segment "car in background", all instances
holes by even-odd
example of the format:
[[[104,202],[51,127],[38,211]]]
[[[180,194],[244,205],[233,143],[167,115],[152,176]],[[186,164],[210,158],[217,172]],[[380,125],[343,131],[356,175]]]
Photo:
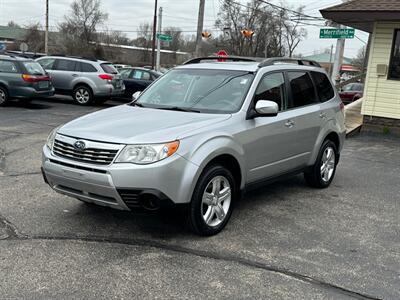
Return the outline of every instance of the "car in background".
[[[113,64],[114,68],[115,68],[119,71],[121,69],[129,68],[133,66],[130,65],[122,64]]]
[[[351,83],[344,86],[339,93],[341,100],[346,104],[353,102],[363,97],[364,84],[360,83]]]
[[[0,55],[0,106],[6,105],[9,101],[9,100],[14,98],[21,99],[28,101],[34,98],[39,98],[48,97],[54,95],[54,88],[50,78],[46,72],[39,63],[31,59],[17,57],[10,55]]]
[[[57,93],[71,95],[76,102],[81,105],[89,105],[96,102],[101,103],[113,97],[123,95],[125,91],[123,82],[119,73],[110,62],[93,59],[65,56],[45,56],[37,60],[50,75]]]
[[[124,84],[125,88],[124,98],[132,99],[132,95],[136,92],[140,91],[140,92],[147,88],[151,83],[164,74],[152,70],[136,67],[138,68],[125,68],[120,70],[120,74]]]

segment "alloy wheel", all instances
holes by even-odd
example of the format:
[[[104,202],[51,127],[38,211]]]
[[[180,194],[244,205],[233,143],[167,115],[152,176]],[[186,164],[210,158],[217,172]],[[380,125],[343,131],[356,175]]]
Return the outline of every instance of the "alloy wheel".
[[[0,90],[0,104],[3,104],[6,100],[6,96],[5,92],[1,89]]]
[[[75,98],[78,103],[82,104],[86,104],[88,103],[90,99],[90,95],[88,90],[83,88],[79,88],[75,93]]]
[[[232,191],[228,179],[223,176],[217,176],[212,178],[204,191],[202,199],[201,212],[204,220],[207,225],[213,227],[217,226],[222,223],[225,219],[228,213],[231,203]]]
[[[320,171],[322,179],[324,182],[328,182],[331,178],[334,172],[335,166],[335,153],[333,148],[329,147],[327,147],[324,151],[324,152],[321,159],[322,161],[321,168],[320,166]]]

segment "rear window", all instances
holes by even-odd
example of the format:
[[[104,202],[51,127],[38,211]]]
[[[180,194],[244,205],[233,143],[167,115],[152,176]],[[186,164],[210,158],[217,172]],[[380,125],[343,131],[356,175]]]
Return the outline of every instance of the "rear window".
[[[317,89],[317,91],[320,101],[323,102],[327,101],[333,98],[334,96],[334,91],[330,82],[326,75],[322,73],[316,72],[311,72],[312,76]]]
[[[112,64],[108,63],[105,63],[101,64],[101,66],[104,71],[105,72],[109,74],[118,74],[118,72]]]
[[[6,60],[0,60],[0,72],[7,73],[17,73],[18,71],[16,64],[14,62]]]
[[[25,68],[28,73],[28,74],[33,75],[45,75],[45,72],[43,68],[38,62],[32,61],[26,61],[28,62],[23,62],[23,64]]]

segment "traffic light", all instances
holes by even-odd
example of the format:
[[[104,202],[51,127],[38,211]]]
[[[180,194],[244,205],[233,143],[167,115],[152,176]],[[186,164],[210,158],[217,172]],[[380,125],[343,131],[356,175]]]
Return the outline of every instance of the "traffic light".
[[[254,31],[250,30],[241,30],[242,35],[247,38],[249,38],[253,36],[254,35]]]
[[[202,37],[206,39],[209,39],[210,38],[212,34],[210,32],[204,31],[206,32],[202,32]]]

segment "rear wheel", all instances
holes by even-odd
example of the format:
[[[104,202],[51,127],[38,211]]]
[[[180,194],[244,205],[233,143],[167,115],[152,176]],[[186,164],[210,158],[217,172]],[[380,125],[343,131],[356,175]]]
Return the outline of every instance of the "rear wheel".
[[[189,217],[189,225],[194,233],[205,236],[210,236],[219,233],[226,225],[232,213],[237,187],[236,187],[234,178],[230,171],[224,167],[219,165],[214,165],[205,169],[199,179],[195,188],[190,206]]]
[[[7,104],[9,99],[8,91],[4,87],[0,86],[0,106],[3,106]]]
[[[93,100],[93,94],[91,90],[91,89],[86,86],[79,86],[75,88],[73,92],[73,97],[76,102],[81,105],[88,105],[92,104]]]
[[[304,173],[305,180],[310,186],[318,188],[324,188],[328,187],[331,183],[334,177],[338,160],[338,153],[336,145],[330,140],[326,140],[322,145],[316,161],[313,167],[308,171]]]

